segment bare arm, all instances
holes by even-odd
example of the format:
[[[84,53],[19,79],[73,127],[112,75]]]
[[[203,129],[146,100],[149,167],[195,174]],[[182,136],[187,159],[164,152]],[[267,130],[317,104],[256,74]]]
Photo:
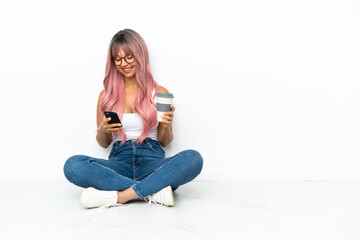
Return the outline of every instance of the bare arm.
[[[106,123],[112,118],[103,118],[103,114],[101,113],[100,106],[100,102],[101,98],[104,93],[104,90],[102,90],[99,96],[97,107],[97,123],[98,129],[96,137],[96,139],[98,143],[101,147],[106,148],[111,144],[112,140],[112,132],[116,132],[122,128],[121,124],[110,124]]]
[[[158,128],[158,140],[162,147],[165,147],[171,143],[173,139],[173,135],[172,130],[171,128],[166,128],[162,127],[161,123],[160,121]]]

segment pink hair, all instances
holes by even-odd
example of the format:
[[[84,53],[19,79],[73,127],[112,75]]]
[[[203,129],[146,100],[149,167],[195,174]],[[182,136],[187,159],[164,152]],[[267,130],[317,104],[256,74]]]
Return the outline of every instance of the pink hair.
[[[159,89],[157,82],[153,79],[150,68],[148,51],[144,40],[138,33],[130,29],[124,29],[115,34],[110,43],[107,59],[105,77],[103,81],[104,89],[105,92],[100,101],[100,109],[102,113],[105,111],[116,111],[122,121],[125,103],[125,91],[124,76],[115,68],[114,59],[118,53],[120,48],[127,54],[132,53],[137,61],[136,73],[135,75],[138,87],[138,93],[134,105],[134,111],[142,118],[143,130],[141,134],[135,141],[137,144],[141,144],[147,136],[151,129],[152,129],[157,125],[156,106],[155,101],[151,96],[153,89],[155,88],[155,96]],[[126,140],[126,135],[123,129],[113,134],[113,140],[120,134],[123,139],[121,143],[124,144]]]

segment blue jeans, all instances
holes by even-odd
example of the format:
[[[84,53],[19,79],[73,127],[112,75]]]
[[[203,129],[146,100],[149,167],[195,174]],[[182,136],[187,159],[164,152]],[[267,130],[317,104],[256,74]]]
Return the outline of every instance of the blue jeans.
[[[123,145],[119,142],[114,143],[109,156],[109,160],[95,158],[83,155],[76,155],[71,157],[65,162],[64,169],[64,173],[67,180],[76,185],[84,188],[91,187],[101,190],[111,190],[122,191],[131,187],[139,197],[140,199],[157,192],[170,185],[175,191],[179,186],[191,181],[201,172],[203,164],[203,159],[199,152],[195,150],[188,150],[182,151],[171,157],[165,158],[165,153],[158,141],[147,137],[140,145],[136,145],[135,140],[129,140]]]

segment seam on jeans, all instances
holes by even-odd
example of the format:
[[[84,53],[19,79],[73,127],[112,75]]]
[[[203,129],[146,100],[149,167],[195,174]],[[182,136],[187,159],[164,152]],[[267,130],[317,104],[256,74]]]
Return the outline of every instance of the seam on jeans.
[[[135,182],[136,178],[136,173],[134,163],[135,159],[134,161],[134,154],[135,156],[134,151],[134,144],[135,143],[131,142],[133,151],[132,153],[133,157],[132,165],[133,169],[133,179]]]
[[[165,154],[165,152],[160,143],[156,140],[151,139],[153,140],[151,141],[153,141],[157,144],[155,145],[159,145],[157,146],[159,147],[161,152],[163,153],[161,154]],[[151,145],[152,147],[154,146],[152,145]]]
[[[113,146],[112,151],[111,150],[109,158],[113,157],[115,154],[117,150],[118,146],[116,143],[117,142],[113,143],[117,145]]]
[[[89,179],[78,178],[78,181],[77,181],[73,178],[71,178],[67,180],[69,180],[69,182],[70,182],[75,185],[78,186],[85,188],[92,186],[93,185],[88,184],[87,185],[87,180]],[[96,162],[96,159],[91,159],[94,160],[88,163],[92,163],[104,168],[106,168],[108,170],[113,172],[114,173],[119,175],[119,173],[118,173],[114,170],[106,166],[100,164]],[[82,183],[86,183],[86,184],[84,184]],[[71,179],[71,182],[70,180]],[[85,185],[87,186],[84,186]]]
[[[150,148],[154,151],[162,155],[163,154],[165,153],[161,152],[160,152],[153,147],[150,142],[147,142]]]
[[[140,151],[138,155],[138,160],[137,164],[140,164],[141,162],[141,156]],[[136,177],[135,179],[137,182],[138,177]]]
[[[135,184],[131,186],[131,187],[139,197],[141,199],[143,199],[144,198],[140,192],[139,192],[135,186]]]
[[[170,162],[174,160],[175,156],[179,155],[177,154],[169,158],[173,158],[171,160],[167,161],[167,162],[156,169],[149,175],[145,178],[147,178],[151,176],[156,172],[166,165],[170,163]],[[169,185],[171,185],[170,183]]]

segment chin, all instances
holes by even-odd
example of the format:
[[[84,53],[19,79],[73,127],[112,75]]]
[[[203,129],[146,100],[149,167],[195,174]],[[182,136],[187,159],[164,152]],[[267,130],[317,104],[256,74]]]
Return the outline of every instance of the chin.
[[[132,77],[136,75],[134,73],[130,73],[124,74],[123,72],[123,75],[127,78],[132,78]]]

